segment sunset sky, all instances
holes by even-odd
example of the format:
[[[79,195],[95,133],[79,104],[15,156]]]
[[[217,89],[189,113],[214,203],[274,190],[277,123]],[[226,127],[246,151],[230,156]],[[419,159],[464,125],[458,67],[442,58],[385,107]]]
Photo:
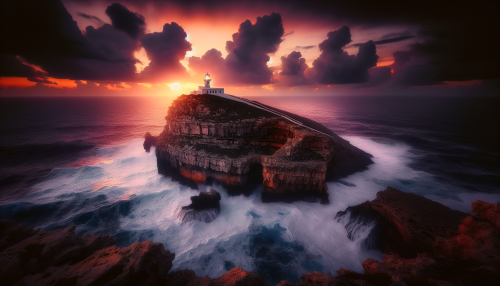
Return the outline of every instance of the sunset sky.
[[[497,2],[424,1],[370,2],[332,2],[328,5],[312,1],[109,1],[74,0],[70,1],[1,1],[0,96],[93,96],[138,95],[175,96],[196,89],[207,71],[213,76],[212,86],[226,88],[226,94],[245,95],[316,94],[320,95],[419,94],[498,94],[499,62],[499,6]]]

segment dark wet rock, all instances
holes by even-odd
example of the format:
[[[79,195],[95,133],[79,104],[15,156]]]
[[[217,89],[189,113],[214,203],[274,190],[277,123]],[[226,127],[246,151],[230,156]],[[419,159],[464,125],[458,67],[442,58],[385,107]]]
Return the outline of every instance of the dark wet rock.
[[[21,285],[54,285],[54,280],[61,285],[158,285],[166,283],[167,273],[171,269],[173,260],[175,255],[164,249],[162,243],[154,243],[150,241],[137,242],[128,247],[120,248],[113,246],[108,247],[98,250],[85,259],[74,264],[68,264],[55,267],[49,267],[45,271],[24,277],[18,284]]]
[[[182,95],[175,100],[169,109],[165,128],[158,138],[156,151],[159,172],[194,188],[198,183],[209,184],[213,182],[223,185],[227,190],[252,190],[257,184],[263,184],[264,188],[262,197],[264,201],[290,201],[319,196],[321,202],[327,202],[328,197],[326,180],[338,178],[366,169],[372,162],[371,155],[353,146],[348,142],[317,122],[252,101],[250,103],[273,111],[268,111],[240,102],[212,95]],[[286,118],[273,112],[283,114]]]
[[[410,193],[406,193],[396,189],[389,187],[385,190],[377,193],[377,198],[371,202],[370,207],[378,212],[393,226],[394,226],[407,244],[418,253],[422,253],[431,251],[437,237],[441,237],[448,238],[458,234],[458,228],[461,222],[467,215],[466,213],[451,209],[439,203],[418,195]]]
[[[207,192],[202,192],[197,196],[193,196],[190,198],[192,203],[190,205],[182,207],[182,208],[178,216],[183,221],[188,222],[193,220],[197,220],[208,223],[211,222],[217,218],[220,212],[220,205],[221,195],[216,191],[212,189]]]
[[[52,285],[152,285],[178,286],[207,285],[229,286],[244,285],[264,285],[264,280],[258,274],[244,271],[239,268],[234,268],[220,277],[215,279],[207,277],[197,277],[193,270],[181,270],[170,272],[175,255],[164,249],[162,244],[149,241],[137,242],[127,247],[121,248],[114,246],[115,240],[109,236],[85,234],[81,236],[75,235],[75,226],[69,226],[64,229],[45,231],[26,226],[11,220],[0,220],[0,285],[17,285],[22,286],[35,285],[39,286]]]
[[[264,279],[256,273],[251,272],[247,272],[239,268],[234,268],[216,279],[207,277],[199,277],[189,282],[186,286],[264,286]]]
[[[471,215],[452,210],[440,204],[414,194],[405,193],[389,187],[387,190],[379,192],[376,199],[338,213],[337,218],[347,218],[352,215],[353,219],[347,222],[374,223],[381,223],[374,210],[382,216],[382,220],[394,229],[407,245],[413,249],[416,254],[411,257],[403,257],[387,248],[382,261],[367,258],[363,263],[364,273],[358,273],[343,269],[337,270],[338,276],[332,277],[318,272],[302,275],[300,283],[281,282],[279,286],[340,285],[475,285],[499,286],[500,276],[500,205],[479,201],[473,202]],[[355,227],[349,225],[348,229],[355,235]],[[430,235],[425,234],[428,230]]]
[[[146,132],[145,136],[144,137],[145,140],[144,141],[143,146],[145,150],[145,151],[149,153],[152,146],[156,146],[157,142],[158,136],[153,136],[149,133],[151,132]]]

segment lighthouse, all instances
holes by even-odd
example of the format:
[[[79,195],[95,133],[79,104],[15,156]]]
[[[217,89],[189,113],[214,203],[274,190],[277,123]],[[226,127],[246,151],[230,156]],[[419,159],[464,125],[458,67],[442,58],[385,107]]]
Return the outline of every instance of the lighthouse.
[[[210,83],[212,79],[211,78],[209,74],[208,75],[208,71],[204,78],[205,86],[205,88],[210,88]]]
[[[223,95],[224,93],[224,88],[219,88],[211,87],[210,82],[211,84],[212,79],[209,73],[207,72],[203,79],[205,84],[204,86],[199,86],[198,90],[196,91],[192,91],[192,94],[206,94]]]

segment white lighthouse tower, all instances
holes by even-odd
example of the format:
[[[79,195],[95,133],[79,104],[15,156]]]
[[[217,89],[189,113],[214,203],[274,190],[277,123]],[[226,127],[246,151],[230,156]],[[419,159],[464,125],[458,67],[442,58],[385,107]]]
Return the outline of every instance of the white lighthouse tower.
[[[192,94],[206,94],[223,95],[224,93],[224,88],[215,88],[210,86],[210,84],[212,80],[211,76],[207,73],[203,79],[205,83],[205,86],[199,86],[198,91],[192,91]]]

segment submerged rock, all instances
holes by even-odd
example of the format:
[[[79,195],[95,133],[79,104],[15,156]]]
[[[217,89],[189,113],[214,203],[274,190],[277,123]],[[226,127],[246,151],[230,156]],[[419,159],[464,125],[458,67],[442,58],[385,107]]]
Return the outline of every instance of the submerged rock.
[[[264,184],[262,201],[290,201],[317,196],[323,202],[327,202],[328,198],[326,180],[341,177],[364,169],[372,163],[371,155],[355,147],[322,125],[311,120],[252,101],[246,103],[212,95],[183,95],[174,100],[166,116],[167,124],[158,139],[156,151],[159,172],[194,188],[200,183],[208,184],[215,182],[221,184],[231,193],[245,193],[252,190],[259,184]]]
[[[182,208],[178,216],[183,221],[188,222],[193,220],[197,220],[208,223],[211,222],[217,218],[220,212],[220,205],[221,195],[216,191],[212,189],[207,192],[202,192],[197,196],[193,196],[190,198],[192,203],[190,205],[182,207]]]

